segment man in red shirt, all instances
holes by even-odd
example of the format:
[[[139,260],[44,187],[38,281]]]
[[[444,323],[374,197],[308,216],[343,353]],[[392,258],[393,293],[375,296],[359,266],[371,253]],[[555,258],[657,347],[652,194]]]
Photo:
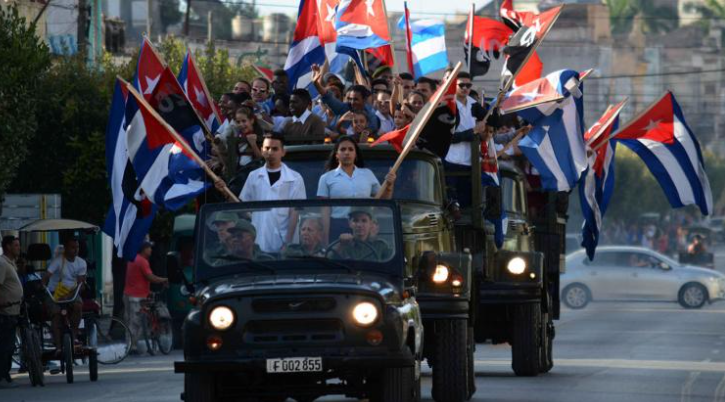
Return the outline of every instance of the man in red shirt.
[[[146,299],[150,293],[150,283],[159,283],[168,284],[168,279],[154,275],[151,271],[149,261],[152,251],[152,245],[149,241],[142,244],[142,245],[134,261],[127,263],[126,278],[124,292],[125,319],[131,332],[132,338],[132,343],[131,354],[138,354],[137,346],[142,326],[140,313],[141,307],[141,301]]]

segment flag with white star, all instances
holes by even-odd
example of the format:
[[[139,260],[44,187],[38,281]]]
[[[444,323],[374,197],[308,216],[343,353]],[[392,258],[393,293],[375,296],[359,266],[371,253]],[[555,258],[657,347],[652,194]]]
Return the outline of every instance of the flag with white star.
[[[704,216],[712,213],[712,195],[709,181],[706,171],[700,145],[692,130],[686,122],[682,110],[671,92],[667,93],[626,125],[614,135],[614,139],[631,149],[642,159],[663,189],[672,207],[677,208],[689,205],[697,205]]]
[[[134,87],[144,96],[145,100],[149,100],[166,66],[154,49],[148,38],[144,38],[139,54],[136,72],[133,81]]]
[[[581,176],[588,166],[584,140],[583,101],[583,85],[579,80],[579,72],[572,70],[561,70],[550,75],[559,76],[550,82],[559,82],[557,90],[565,98],[557,102],[544,103],[534,107],[518,111],[517,114],[533,126],[532,130],[519,142],[519,147],[527,158],[541,175],[542,191],[568,191],[575,187]]]
[[[341,0],[337,8],[335,20],[335,25],[337,32],[337,45],[361,50],[380,47],[389,44],[391,37],[389,30],[385,6],[383,0]]]

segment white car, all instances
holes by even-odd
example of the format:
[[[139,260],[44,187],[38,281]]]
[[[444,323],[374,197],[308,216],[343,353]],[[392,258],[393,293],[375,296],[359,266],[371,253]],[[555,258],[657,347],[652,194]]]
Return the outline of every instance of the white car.
[[[683,265],[666,256],[646,248],[623,246],[605,246],[597,248],[594,261],[590,261],[583,249],[566,256],[566,273],[561,276],[561,299],[566,306],[573,309],[583,309],[591,300],[677,301],[685,308],[700,308],[706,303],[721,299],[725,296],[725,275],[714,270]]]

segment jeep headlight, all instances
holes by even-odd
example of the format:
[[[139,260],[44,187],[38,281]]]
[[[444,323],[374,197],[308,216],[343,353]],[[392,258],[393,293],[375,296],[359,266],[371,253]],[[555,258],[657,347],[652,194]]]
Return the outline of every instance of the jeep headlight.
[[[449,268],[444,265],[437,265],[433,274],[432,277],[433,282],[438,283],[443,283],[447,281],[450,274],[450,272]]]
[[[375,322],[379,314],[378,309],[373,303],[367,302],[362,302],[357,304],[354,308],[352,313],[353,317],[357,324],[362,326],[366,326],[370,325]]]
[[[511,273],[517,275],[522,274],[526,269],[526,262],[523,258],[519,257],[514,257],[508,262],[507,266],[507,270]]]
[[[233,311],[229,308],[225,306],[220,306],[213,308],[209,315],[209,321],[213,328],[220,330],[225,330],[231,327],[234,323],[235,319]]]

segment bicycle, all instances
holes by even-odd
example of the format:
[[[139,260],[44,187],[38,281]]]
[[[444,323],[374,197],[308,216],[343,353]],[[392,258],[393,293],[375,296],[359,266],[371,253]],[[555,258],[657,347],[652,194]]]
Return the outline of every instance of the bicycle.
[[[17,347],[17,361],[14,355],[14,359],[19,366],[27,372],[32,386],[44,386],[44,368],[42,358],[42,345],[40,339],[40,334],[38,326],[31,321],[29,316],[27,302],[24,300],[21,305],[21,313],[18,321],[16,347]]]
[[[85,341],[84,343],[96,348],[98,363],[106,365],[118,364],[126,358],[130,351],[132,343],[132,338],[130,330],[124,321],[116,317],[100,314],[100,307],[96,301],[92,301],[95,307],[89,311],[84,311],[80,329],[83,331],[78,335]]]
[[[83,339],[87,342],[75,346],[72,327],[70,320],[70,312],[72,305],[78,298],[82,284],[77,284],[74,295],[70,298],[61,300],[57,300],[47,287],[46,290],[52,301],[60,308],[61,326],[60,365],[60,372],[65,372],[67,383],[74,383],[74,369],[75,359],[79,358],[88,362],[90,381],[95,382],[98,378],[98,356],[95,346],[87,344],[88,339]]]
[[[159,293],[152,292],[149,297],[141,302],[141,307],[140,311],[141,317],[142,335],[144,339],[148,353],[154,356],[156,350],[160,351],[163,355],[168,355],[171,351],[173,344],[173,333],[171,323],[171,319],[167,308],[161,304],[163,299]]]

